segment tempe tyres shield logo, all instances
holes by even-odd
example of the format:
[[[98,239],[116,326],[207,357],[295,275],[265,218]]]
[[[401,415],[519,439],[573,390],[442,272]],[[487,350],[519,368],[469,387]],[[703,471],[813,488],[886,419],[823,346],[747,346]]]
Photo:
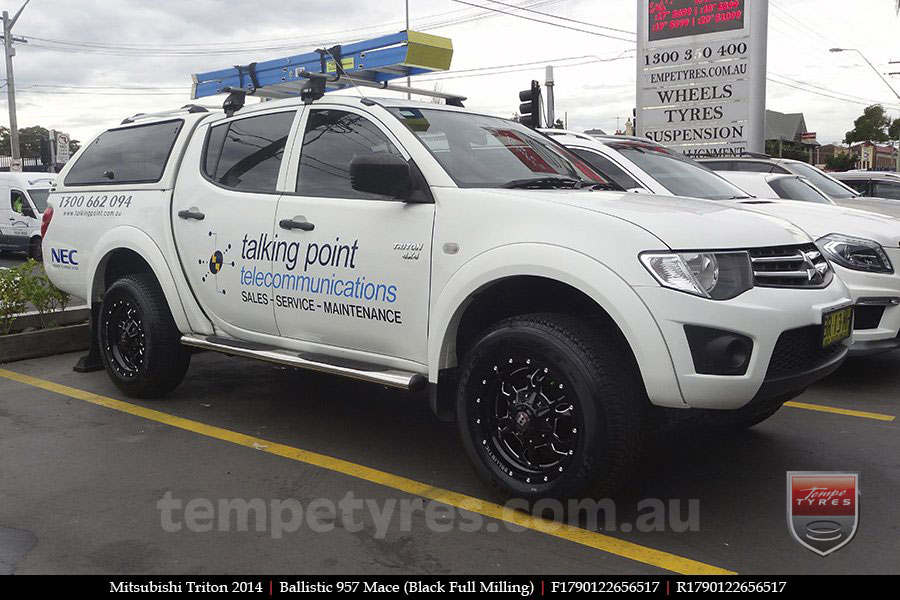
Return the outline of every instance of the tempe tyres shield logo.
[[[859,511],[859,474],[816,472],[787,472],[787,507],[788,527],[795,540],[810,550],[824,556],[833,553],[851,541],[857,531]]]

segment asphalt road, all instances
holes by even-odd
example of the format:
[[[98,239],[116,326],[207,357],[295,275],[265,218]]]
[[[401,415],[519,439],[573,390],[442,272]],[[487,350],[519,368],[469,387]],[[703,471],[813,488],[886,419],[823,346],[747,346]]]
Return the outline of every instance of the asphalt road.
[[[548,535],[540,521],[515,531],[497,518],[491,503],[473,504],[483,519],[474,532],[461,518],[417,510],[414,499],[441,497],[451,504],[490,498],[467,464],[453,425],[436,422],[420,397],[359,383],[211,353],[196,354],[186,381],[167,399],[137,402],[121,395],[103,373],[77,374],[71,370],[75,354],[2,365],[0,386],[0,573],[252,573],[619,574],[660,574],[718,568],[745,574],[900,573],[900,439],[897,420],[881,420],[900,415],[900,353],[853,362],[797,399],[803,403],[875,413],[867,416],[788,407],[764,424],[742,434],[709,436],[673,431],[654,441],[633,484],[616,499],[615,529],[590,533],[571,528]],[[825,559],[797,545],[786,526],[786,471],[859,471],[862,493],[860,526],[853,542]],[[637,501],[651,499],[699,502],[699,531],[621,532],[623,523],[636,523]],[[370,505],[350,522],[327,513],[350,492]],[[260,499],[267,510],[248,513],[247,530],[219,502]],[[295,515],[283,507],[293,498],[305,509],[315,499],[326,512],[285,532]],[[157,504],[167,496],[182,502],[164,515]]]
[[[27,258],[25,254],[8,252],[0,252],[0,267],[13,268],[24,262]]]

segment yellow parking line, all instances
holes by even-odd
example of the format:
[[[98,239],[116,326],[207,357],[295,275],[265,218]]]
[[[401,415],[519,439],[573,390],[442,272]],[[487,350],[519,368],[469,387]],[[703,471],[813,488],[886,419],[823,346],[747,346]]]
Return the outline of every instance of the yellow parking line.
[[[732,575],[734,572],[676,555],[650,548],[595,532],[518,512],[495,503],[436,487],[410,479],[336,458],[308,451],[169,414],[1,368],[0,377],[55,393],[213,438],[251,448],[360,479],[488,517],[642,563],[680,574]]]
[[[856,417],[891,422],[897,418],[890,415],[861,411],[840,408],[815,404],[803,403],[790,401],[785,403],[784,406],[801,409],[840,415]]]

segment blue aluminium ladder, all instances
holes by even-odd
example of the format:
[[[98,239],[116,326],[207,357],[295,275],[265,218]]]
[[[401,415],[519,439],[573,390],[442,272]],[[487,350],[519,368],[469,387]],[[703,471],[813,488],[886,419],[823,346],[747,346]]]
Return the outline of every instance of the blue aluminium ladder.
[[[451,39],[414,31],[405,31],[343,46],[338,45],[298,55],[193,75],[192,98],[196,99],[224,93],[231,94],[223,107],[232,112],[242,107],[246,94],[275,99],[301,96],[307,102],[320,98],[326,91],[354,87],[370,87],[443,98],[450,104],[462,105],[463,96],[390,84],[392,80],[420,74],[449,69],[453,51]]]

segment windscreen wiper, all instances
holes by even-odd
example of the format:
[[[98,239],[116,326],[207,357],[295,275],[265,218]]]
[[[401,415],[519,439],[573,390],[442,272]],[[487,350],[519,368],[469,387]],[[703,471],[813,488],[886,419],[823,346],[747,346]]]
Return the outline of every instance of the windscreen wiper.
[[[582,180],[574,178],[557,176],[543,176],[523,179],[513,180],[501,185],[501,188],[513,189],[517,188],[548,189],[580,189],[585,185]]]
[[[614,183],[609,182],[603,183],[598,182],[596,183],[589,184],[590,190],[609,191],[625,191],[622,187]]]

